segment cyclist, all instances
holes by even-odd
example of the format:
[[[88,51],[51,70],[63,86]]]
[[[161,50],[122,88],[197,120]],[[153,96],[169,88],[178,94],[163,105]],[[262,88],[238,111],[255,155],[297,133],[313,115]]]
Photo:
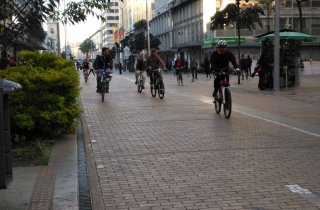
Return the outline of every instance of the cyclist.
[[[224,40],[219,40],[216,46],[216,50],[212,53],[210,61],[211,62],[211,66],[213,73],[215,73],[220,70],[222,69],[227,72],[229,69],[229,62],[231,62],[236,71],[239,71],[239,67],[236,61],[235,57],[232,52],[228,51],[226,41]],[[212,95],[215,99],[217,97],[218,89],[220,93],[221,91],[222,93],[221,80],[221,76],[217,75],[214,81],[214,90]],[[227,73],[227,80],[229,86],[229,76]]]
[[[174,65],[176,72],[177,80],[179,83],[179,74],[180,76],[180,73],[182,78],[183,63],[179,55],[175,61]]]
[[[158,69],[161,65],[163,69],[166,70],[166,68],[165,64],[162,59],[158,56],[156,49],[153,48],[151,51],[151,54],[147,60],[146,67],[147,65],[148,74],[150,77],[150,84],[152,84],[153,80],[153,76],[152,71]],[[161,74],[160,73],[159,77],[162,78]]]
[[[141,74],[142,76],[143,86],[142,84],[142,89],[144,89],[145,79],[146,62],[144,58],[144,53],[142,52],[140,52],[139,57],[138,61],[137,59],[136,70],[135,74],[136,80],[135,84],[139,83],[138,82],[138,75]],[[138,72],[139,70],[139,74]]]
[[[103,69],[105,69],[109,68],[112,73],[113,63],[112,57],[110,53],[109,48],[105,47],[103,47],[102,50],[102,55],[97,55],[94,62],[93,66],[96,71],[97,79],[97,92],[100,92],[100,85],[102,74]]]

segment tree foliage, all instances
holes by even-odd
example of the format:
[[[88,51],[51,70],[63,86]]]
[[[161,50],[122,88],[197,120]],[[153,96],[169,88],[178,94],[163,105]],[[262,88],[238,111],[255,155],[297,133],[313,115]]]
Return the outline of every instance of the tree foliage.
[[[94,49],[96,48],[96,46],[94,42],[90,39],[87,39],[83,41],[80,45],[79,50],[83,53],[85,53],[88,58],[88,53]]]
[[[19,0],[1,0],[0,5],[0,37],[1,43],[5,49],[12,45],[15,40],[20,39],[24,39],[28,31],[28,30],[35,31],[34,28],[35,23],[40,24],[50,19],[56,21],[60,21],[65,24],[69,23],[74,24],[85,21],[88,15],[92,15],[105,22],[105,17],[100,12],[101,10],[105,10],[109,8],[108,0],[80,0],[79,2],[71,1],[66,5],[65,9],[61,10],[60,0],[27,0],[23,1]]]
[[[15,137],[19,137],[20,140],[31,141],[39,139],[43,140],[51,137],[56,131],[69,132],[74,132],[77,124],[75,119],[80,116],[81,111],[77,101],[80,91],[79,80],[79,76],[74,67],[73,62],[65,60],[53,53],[43,53],[24,51],[19,52],[19,58],[25,61],[27,64],[22,66],[12,67],[0,71],[0,77],[20,83],[23,89],[10,94],[10,114],[12,131]]]
[[[264,11],[263,10],[260,6],[254,5],[250,5],[248,6],[241,6],[240,9],[239,18],[240,23],[239,24],[241,29],[249,29],[250,31],[255,28],[255,24],[257,24],[261,27],[263,27],[260,17],[260,15],[264,15]],[[236,4],[231,3],[233,4],[228,4],[223,10],[216,12],[214,16],[211,17],[211,21],[210,28],[211,30],[222,29],[225,25],[229,25],[234,23],[237,22],[238,15],[237,14],[237,8]]]
[[[131,52],[141,51],[142,50],[147,49],[147,32],[146,34],[147,28],[147,22],[144,18],[134,24],[135,32],[128,35],[122,40],[121,41],[122,48],[128,46]],[[150,40],[150,47],[152,48],[159,49],[159,45],[161,44],[161,41],[151,33],[149,34]]]

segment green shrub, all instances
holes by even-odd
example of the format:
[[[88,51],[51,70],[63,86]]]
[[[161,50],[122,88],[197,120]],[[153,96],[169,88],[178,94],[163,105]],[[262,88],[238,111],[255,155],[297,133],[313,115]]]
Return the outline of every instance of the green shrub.
[[[4,77],[9,80],[17,82],[22,85],[22,90],[13,93],[9,95],[10,112],[13,135],[19,137],[19,139],[26,139],[29,141],[33,141],[37,139],[46,139],[52,137],[52,135],[61,132],[66,132],[71,133],[75,131],[76,125],[76,118],[80,116],[81,111],[77,101],[80,92],[79,81],[79,76],[72,62],[64,60],[58,56],[52,53],[43,53],[23,51],[19,53],[19,58],[26,61],[27,65],[8,68],[0,72],[0,77]]]

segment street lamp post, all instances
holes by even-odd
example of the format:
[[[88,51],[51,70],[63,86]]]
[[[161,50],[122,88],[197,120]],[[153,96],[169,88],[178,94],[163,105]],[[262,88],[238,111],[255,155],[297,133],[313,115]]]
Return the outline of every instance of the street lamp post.
[[[280,87],[279,76],[280,78],[280,0],[275,0],[275,13],[274,38],[274,64],[273,69],[274,67],[273,78],[273,89],[276,91],[278,91]]]
[[[238,41],[238,61],[240,64],[240,49],[241,51],[240,42],[240,0],[236,0],[237,12],[237,25]],[[240,84],[240,74],[242,73],[238,73],[238,84]]]
[[[148,8],[148,0],[146,0],[146,13],[147,27],[147,44],[148,56],[150,56],[150,38],[149,23]]]

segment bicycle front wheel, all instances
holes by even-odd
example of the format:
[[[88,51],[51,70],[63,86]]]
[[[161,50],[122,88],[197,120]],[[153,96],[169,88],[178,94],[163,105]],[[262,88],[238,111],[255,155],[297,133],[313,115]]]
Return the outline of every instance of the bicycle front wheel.
[[[216,99],[214,102],[215,110],[217,114],[219,114],[221,110],[221,100],[220,99]]]
[[[141,79],[139,79],[138,82],[138,92],[141,93],[142,91],[142,89],[143,83]]]
[[[161,82],[160,81],[158,90],[159,98],[162,99],[163,99],[165,93],[165,89],[164,84],[165,83]]]
[[[224,110],[224,114],[226,118],[229,118],[231,114],[232,106],[232,102],[231,93],[229,89],[227,88],[226,87],[224,91],[225,93],[225,97]]]
[[[155,88],[155,84],[153,82],[150,86],[151,92],[152,97],[155,97],[157,93]]]

